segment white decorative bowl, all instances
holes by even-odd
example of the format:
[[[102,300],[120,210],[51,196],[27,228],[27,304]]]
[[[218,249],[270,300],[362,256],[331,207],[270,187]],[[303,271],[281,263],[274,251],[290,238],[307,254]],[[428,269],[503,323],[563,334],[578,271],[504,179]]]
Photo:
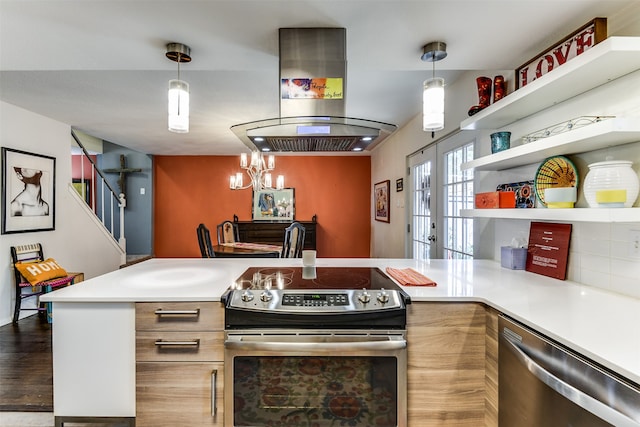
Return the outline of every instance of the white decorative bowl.
[[[544,198],[548,208],[573,208],[575,203],[577,199],[577,187],[557,187],[555,188],[548,188],[544,189]]]
[[[623,207],[632,207],[638,195],[640,187],[640,181],[637,174],[632,168],[632,161],[616,160],[618,161],[607,161],[590,164],[589,169],[584,181],[583,190],[586,200],[590,207],[606,207],[596,201],[596,192],[603,190],[626,190],[626,200]]]

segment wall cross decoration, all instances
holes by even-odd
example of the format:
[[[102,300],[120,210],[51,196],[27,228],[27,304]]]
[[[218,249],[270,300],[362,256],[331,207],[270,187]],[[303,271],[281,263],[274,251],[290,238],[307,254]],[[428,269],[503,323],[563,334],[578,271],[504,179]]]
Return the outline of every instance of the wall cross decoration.
[[[120,154],[120,168],[105,169],[104,172],[109,173],[118,173],[119,175],[118,184],[120,193],[126,195],[126,174],[131,173],[141,172],[143,170],[139,168],[126,168],[126,159],[124,154]]]

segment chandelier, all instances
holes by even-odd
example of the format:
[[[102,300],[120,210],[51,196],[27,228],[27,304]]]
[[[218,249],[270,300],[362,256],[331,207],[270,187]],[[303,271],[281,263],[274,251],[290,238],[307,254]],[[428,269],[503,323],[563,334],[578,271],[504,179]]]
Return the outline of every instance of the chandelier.
[[[230,189],[234,190],[239,189],[246,189],[252,187],[254,191],[269,189],[274,189],[272,185],[272,176],[270,172],[274,170],[275,166],[275,155],[269,155],[266,160],[263,154],[255,150],[251,154],[250,164],[248,161],[248,157],[246,153],[242,153],[240,159],[240,167],[245,170],[251,181],[247,185],[243,185],[243,173],[239,172],[230,176]],[[276,181],[276,185],[275,189],[280,190],[284,188],[284,175],[278,175]]]

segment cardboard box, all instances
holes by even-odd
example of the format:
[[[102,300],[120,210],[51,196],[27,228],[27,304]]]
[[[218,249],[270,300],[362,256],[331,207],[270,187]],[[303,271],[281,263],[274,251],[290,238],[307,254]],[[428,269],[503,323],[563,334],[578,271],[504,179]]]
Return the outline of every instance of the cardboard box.
[[[476,208],[481,209],[510,208],[515,208],[516,197],[515,196],[515,192],[511,191],[497,191],[493,192],[477,193],[475,196],[475,204]]]

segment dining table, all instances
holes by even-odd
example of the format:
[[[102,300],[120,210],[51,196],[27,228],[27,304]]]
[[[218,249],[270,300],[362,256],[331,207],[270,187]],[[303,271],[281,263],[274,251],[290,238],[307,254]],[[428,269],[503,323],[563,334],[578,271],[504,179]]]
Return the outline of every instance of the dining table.
[[[213,246],[213,251],[216,257],[242,257],[246,258],[257,257],[270,257],[275,258],[280,257],[282,250],[282,246],[269,244],[246,242],[234,242],[232,243],[224,243]]]

